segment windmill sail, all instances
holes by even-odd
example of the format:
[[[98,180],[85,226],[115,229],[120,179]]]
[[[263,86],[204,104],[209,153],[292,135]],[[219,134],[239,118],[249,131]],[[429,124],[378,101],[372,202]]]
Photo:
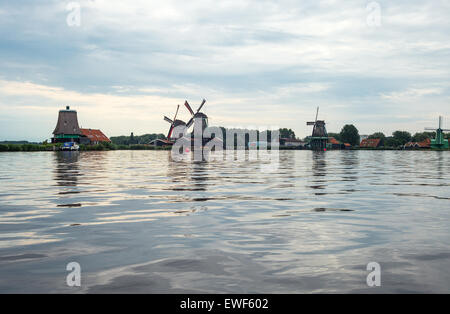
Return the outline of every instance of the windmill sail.
[[[185,101],[185,105],[187,109],[188,109],[192,116],[186,125],[188,129],[189,128],[192,126],[196,119],[201,119],[202,127],[203,131],[207,126],[208,122],[208,117],[204,114],[200,112],[207,100],[203,99],[202,102],[195,113],[194,112],[190,106],[187,101]]]
[[[200,112],[200,111],[206,102],[205,98],[204,100],[203,98],[202,102],[197,111],[197,113]]]
[[[164,120],[169,123],[171,124],[168,132],[167,139],[171,140],[170,139],[172,135],[173,129],[177,126],[181,125],[185,125],[184,121],[178,120],[177,119],[176,120],[180,105],[178,105],[177,108],[175,115],[173,119],[173,120],[169,118],[166,116],[164,116]]]
[[[192,115],[194,115],[194,112],[190,106],[186,100],[184,104],[185,106],[189,111],[191,114]]]

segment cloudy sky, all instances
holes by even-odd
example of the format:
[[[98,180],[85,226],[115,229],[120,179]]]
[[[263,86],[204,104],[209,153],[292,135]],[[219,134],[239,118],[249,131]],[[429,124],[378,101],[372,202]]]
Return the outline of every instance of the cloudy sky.
[[[209,115],[211,124],[223,126],[262,127],[275,126],[292,128],[300,138],[309,135],[310,129],[305,122],[314,118],[316,106],[320,106],[319,117],[326,120],[328,131],[339,131],[345,123],[354,123],[363,135],[381,130],[387,134],[399,129],[415,132],[437,124],[438,115],[443,115],[446,126],[450,129],[450,1],[382,0],[376,2],[357,0],[334,1],[300,0],[267,1],[263,0],[135,1],[102,0],[68,1],[33,0],[7,1],[0,0],[0,140],[20,140],[41,141],[50,137],[56,122],[58,110],[68,105],[77,110],[81,127],[101,128],[108,136],[167,132],[168,124],[162,119],[164,115],[173,116],[176,106],[188,99],[194,106],[206,97],[205,113]],[[188,120],[188,111],[182,108],[180,117]]]

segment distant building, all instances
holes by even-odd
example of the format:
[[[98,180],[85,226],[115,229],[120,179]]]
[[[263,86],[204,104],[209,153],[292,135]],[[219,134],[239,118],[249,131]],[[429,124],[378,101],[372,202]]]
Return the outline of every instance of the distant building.
[[[83,137],[81,140],[82,143],[91,144],[98,144],[102,142],[106,142],[110,143],[111,141],[101,130],[95,129],[86,129],[82,128],[84,129],[80,129]]]
[[[337,140],[333,137],[329,137],[328,140],[327,148],[330,149],[345,149],[345,145],[339,141]]]
[[[337,140],[333,137],[328,137],[327,149],[350,149],[351,147],[352,146],[348,143],[343,143]]]
[[[53,132],[54,137],[51,139],[53,143],[61,143],[74,142],[84,144],[97,144],[103,142],[111,142],[109,138],[101,131],[97,129],[81,129],[78,123],[77,112],[76,110],[72,110],[67,105],[65,110],[60,110],[59,112],[57,124]]]
[[[71,110],[68,105],[65,110],[60,110],[59,112],[57,124],[53,132],[54,137],[52,139],[52,143],[76,142],[80,144],[80,139],[82,135],[81,131],[79,127],[77,116],[77,112],[75,110]]]
[[[174,142],[168,140],[162,139],[155,139],[150,142],[150,145],[161,147],[162,146],[170,146],[174,144]]]
[[[376,148],[380,146],[381,140],[382,139],[370,139],[366,138],[368,139],[363,139],[360,144],[360,147],[365,148]]]
[[[369,135],[360,135],[360,144],[363,140],[368,139]]]
[[[404,148],[407,149],[411,149],[418,148],[427,149],[431,148],[431,141],[429,138],[421,142],[409,142],[404,145]]]

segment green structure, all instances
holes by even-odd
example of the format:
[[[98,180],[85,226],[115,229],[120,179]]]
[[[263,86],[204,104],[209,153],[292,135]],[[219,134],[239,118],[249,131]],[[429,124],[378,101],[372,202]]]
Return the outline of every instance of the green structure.
[[[446,129],[442,129],[442,116],[440,116],[439,119],[439,125],[438,129],[430,128],[425,128],[425,130],[432,130],[436,132],[436,137],[433,139],[431,139],[431,148],[434,149],[449,149],[449,142],[448,140],[444,138],[444,132],[449,132],[450,130]]]
[[[81,130],[80,130],[77,117],[77,113],[75,110],[71,110],[67,105],[65,110],[60,110],[59,112],[57,124],[53,133],[54,137],[52,138],[52,142],[54,143],[75,142],[80,143],[80,139],[82,136]]]
[[[307,122],[307,125],[313,125],[313,128],[312,135],[309,139],[309,142],[308,146],[313,150],[324,150],[327,148],[328,138],[328,134],[325,125],[325,121],[323,120],[317,120],[318,117],[319,107],[317,107],[316,117],[314,122]]]

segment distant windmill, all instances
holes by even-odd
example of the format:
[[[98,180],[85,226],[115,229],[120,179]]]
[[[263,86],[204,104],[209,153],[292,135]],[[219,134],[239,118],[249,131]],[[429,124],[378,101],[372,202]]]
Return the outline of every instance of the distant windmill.
[[[171,124],[169,130],[167,137],[168,140],[171,140],[172,136],[173,129],[176,127],[181,126],[185,126],[186,124],[184,121],[176,119],[179,109],[180,105],[178,105],[177,108],[175,115],[173,119],[173,120],[169,118],[166,116],[164,116],[164,120],[170,123]],[[177,138],[173,138],[176,140],[179,136]]]
[[[325,149],[328,141],[328,133],[327,133],[324,120],[317,120],[318,117],[319,107],[317,107],[315,122],[307,122],[307,125],[313,125],[313,129],[311,138],[310,139],[310,145],[313,150],[321,150]]]
[[[435,139],[431,139],[431,148],[438,149],[448,149],[449,147],[449,143],[447,139],[444,139],[444,133],[442,132],[449,132],[450,130],[448,129],[442,129],[442,125],[443,117],[439,115],[439,124],[438,129],[432,128],[425,128],[425,130],[431,130],[436,132],[436,137]]]
[[[206,102],[205,98],[204,100],[203,98],[202,102],[195,113],[194,112],[187,101],[186,100],[184,104],[191,114],[192,116],[190,120],[186,123],[187,129],[191,127],[193,123],[201,123],[202,131],[206,128],[208,127],[208,119],[207,115],[201,112],[200,111]],[[195,125],[194,128],[195,130]]]

